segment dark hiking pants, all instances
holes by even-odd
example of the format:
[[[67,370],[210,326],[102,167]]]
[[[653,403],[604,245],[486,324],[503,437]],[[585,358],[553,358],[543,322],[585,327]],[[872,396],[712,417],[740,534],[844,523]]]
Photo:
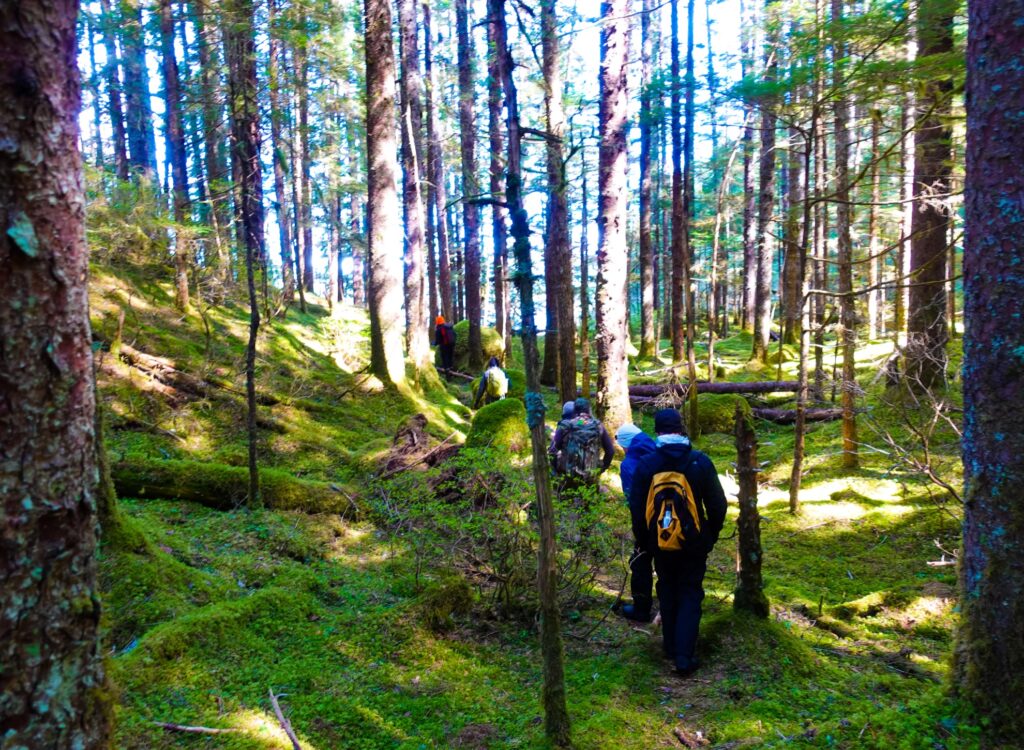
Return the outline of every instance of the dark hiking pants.
[[[630,580],[630,586],[634,609],[637,613],[649,615],[652,606],[653,596],[653,577],[652,558],[650,554],[637,544],[629,561],[629,565],[631,573]]]
[[[694,558],[676,554],[660,554],[655,556],[655,566],[658,575],[657,590],[662,620],[663,640],[666,655],[674,660],[677,668],[684,670],[690,669],[694,658],[704,592],[702,584],[706,569],[706,556]]]
[[[438,348],[440,348],[442,364],[442,368],[447,371],[453,369],[454,365],[455,344],[447,345],[442,345]]]

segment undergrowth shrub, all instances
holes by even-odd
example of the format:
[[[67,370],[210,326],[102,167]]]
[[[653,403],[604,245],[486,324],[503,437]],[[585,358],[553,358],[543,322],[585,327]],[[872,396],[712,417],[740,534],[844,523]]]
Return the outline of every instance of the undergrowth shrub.
[[[423,472],[402,472],[372,486],[371,493],[375,516],[394,544],[407,544],[412,553],[417,588],[425,585],[431,571],[439,569],[453,570],[477,589],[476,607],[484,613],[502,617],[532,619],[537,613],[537,553],[539,537],[532,472],[529,462],[510,461],[508,450],[465,447],[445,463]],[[612,558],[618,544],[610,526],[602,520],[596,490],[580,493],[565,493],[555,497],[556,541],[558,550],[559,600],[562,609],[571,609],[590,593],[598,572]],[[459,612],[457,608],[448,613],[426,606],[423,614],[430,627],[445,626],[448,617]]]

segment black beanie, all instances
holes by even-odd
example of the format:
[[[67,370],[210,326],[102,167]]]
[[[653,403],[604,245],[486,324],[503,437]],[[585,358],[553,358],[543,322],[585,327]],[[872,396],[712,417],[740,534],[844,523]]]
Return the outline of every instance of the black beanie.
[[[670,408],[665,408],[656,412],[654,416],[654,429],[656,434],[675,434],[686,435],[687,433],[680,414],[676,409]]]

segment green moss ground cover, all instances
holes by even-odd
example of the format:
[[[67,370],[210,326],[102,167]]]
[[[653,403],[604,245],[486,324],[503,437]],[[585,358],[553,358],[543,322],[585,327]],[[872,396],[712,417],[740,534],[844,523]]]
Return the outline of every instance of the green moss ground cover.
[[[231,507],[222,510],[152,497],[120,501],[136,545],[103,551],[101,569],[110,670],[118,690],[118,748],[288,748],[268,702],[267,689],[276,691],[305,748],[544,747],[539,702],[541,674],[534,619],[497,617],[487,605],[488,582],[445,564],[423,569],[413,535],[327,514]],[[839,423],[811,427],[801,515],[788,514],[787,495],[793,428],[759,422],[766,591],[773,608],[768,622],[734,615],[730,607],[734,576],[733,539],[723,538],[710,561],[700,650],[706,666],[689,681],[673,678],[660,655],[660,633],[605,615],[621,585],[625,555],[609,555],[594,584],[564,619],[569,707],[578,748],[680,747],[674,729],[706,738],[710,747],[976,748],[970,715],[945,695],[956,605],[955,568],[927,565],[958,545],[957,513],[895,463],[878,430],[900,433],[901,407],[895,403],[864,416],[863,468],[850,475],[839,470]],[[434,437],[469,432],[471,414],[461,402],[467,387],[431,380],[400,392],[383,390],[359,372],[365,363],[365,316],[352,309],[332,318],[313,308],[272,323],[261,339],[260,390],[277,400],[260,411],[286,428],[264,430],[260,450],[262,465],[305,481],[369,492],[368,469],[409,415],[424,412]],[[177,403],[117,364],[101,378],[112,460],[241,466],[246,452],[241,400],[189,399]],[[94,327],[109,340],[118,307],[127,309],[124,340],[154,355],[171,357],[181,369],[240,388],[246,314],[241,307],[218,306],[201,315],[174,316],[166,288],[139,276],[99,272],[93,295]],[[748,366],[749,336],[720,341],[715,349],[731,379],[758,379],[769,375]],[[596,512],[626,550],[629,523],[612,476],[607,495],[598,500]],[[732,437],[713,432],[699,438],[731,488]],[[881,398],[884,386],[870,382],[888,350],[865,346],[859,372],[872,402]],[[237,729],[232,735],[200,736],[166,732],[154,720]],[[956,464],[947,435],[935,436],[947,470]],[[782,377],[793,377],[795,363],[782,362]],[[651,430],[650,415],[635,414],[638,424]]]

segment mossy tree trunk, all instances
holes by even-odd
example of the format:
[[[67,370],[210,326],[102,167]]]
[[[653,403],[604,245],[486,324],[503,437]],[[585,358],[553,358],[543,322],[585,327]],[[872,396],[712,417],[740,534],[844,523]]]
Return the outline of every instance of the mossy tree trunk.
[[[769,613],[768,601],[763,590],[762,567],[762,551],[760,535],[760,518],[757,506],[758,497],[757,478],[759,471],[757,460],[757,440],[751,416],[738,403],[735,413],[735,438],[737,453],[737,472],[739,487],[738,497],[739,511],[737,522],[737,583],[734,595],[734,609],[750,612],[759,617],[766,618]]]
[[[965,328],[963,377],[964,405],[963,457],[965,490],[963,546],[960,562],[962,620],[957,644],[956,681],[960,691],[988,721],[982,725],[983,747],[1017,747],[1024,732],[1021,697],[1024,693],[1024,504],[1021,499],[1024,481],[1024,337],[1024,235],[1021,230],[1024,190],[1018,165],[1024,142],[1019,113],[1024,112],[1024,27],[1019,23],[1024,14],[1021,1],[975,0],[969,4],[967,63],[967,152],[965,194],[964,297]]]
[[[0,486],[3,535],[0,574],[0,725],[5,748],[106,748],[110,725],[109,702],[99,644],[100,607],[96,587],[96,465],[94,420],[95,398],[88,305],[88,251],[85,240],[83,180],[79,143],[80,83],[76,63],[77,1],[0,3],[0,101],[0,226],[5,230],[0,242],[0,340],[4,341],[0,370]]]
[[[508,116],[508,152],[506,183],[506,201],[511,221],[511,232],[517,267],[515,276],[521,302],[522,340],[527,382],[526,405],[531,438],[534,477],[541,539],[538,551],[538,582],[541,622],[541,646],[544,669],[543,703],[546,735],[558,748],[570,745],[570,726],[565,693],[564,660],[557,595],[558,581],[554,523],[544,418],[545,402],[540,394],[539,365],[533,297],[533,282],[528,222],[521,195],[521,136],[517,105],[517,93],[512,76],[513,62],[508,50],[504,0],[488,0],[488,14],[495,22],[495,52],[498,58],[497,70],[503,85]]]

